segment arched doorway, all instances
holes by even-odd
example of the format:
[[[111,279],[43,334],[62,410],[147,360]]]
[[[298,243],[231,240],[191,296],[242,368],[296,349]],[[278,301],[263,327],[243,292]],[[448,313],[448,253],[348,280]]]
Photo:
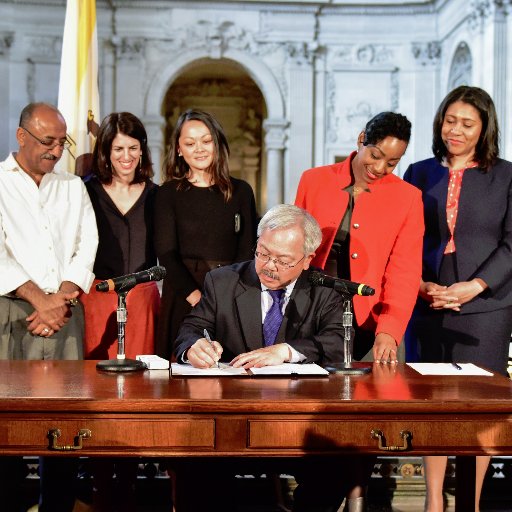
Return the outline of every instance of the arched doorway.
[[[263,121],[267,116],[267,110],[264,98],[259,88],[241,65],[234,61],[225,58],[221,59],[201,58],[191,63],[177,76],[168,89],[163,100],[162,113],[165,120],[164,142],[166,146],[179,114],[189,108],[195,108],[207,111],[216,117],[223,127],[229,142],[231,152],[230,159],[230,170],[233,176],[243,179],[252,185],[260,211],[266,185],[265,161],[263,147]]]
[[[261,184],[256,192],[261,214],[274,205],[283,202],[284,196],[283,184],[284,178],[284,156],[286,145],[286,131],[289,123],[285,116],[285,105],[282,91],[276,76],[259,56],[239,49],[227,47],[221,59],[211,59],[216,63],[222,62],[237,63],[257,85],[264,99],[267,112],[262,124],[265,133],[261,158]],[[210,55],[205,48],[196,48],[180,52],[176,57],[170,60],[167,66],[158,70],[148,83],[148,87],[145,94],[145,100],[143,121],[148,132],[148,139],[154,163],[156,182],[160,182],[160,161],[163,153],[166,121],[162,112],[165,98],[173,83],[184,73],[194,67],[196,63],[210,59]]]

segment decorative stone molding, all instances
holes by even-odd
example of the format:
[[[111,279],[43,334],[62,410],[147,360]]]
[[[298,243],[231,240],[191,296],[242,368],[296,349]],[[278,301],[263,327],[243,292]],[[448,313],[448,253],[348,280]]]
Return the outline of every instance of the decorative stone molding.
[[[231,21],[226,20],[218,22],[199,19],[196,23],[173,31],[166,43],[172,51],[184,48],[206,48],[208,53],[211,58],[221,58],[226,49],[230,48],[257,53],[257,45],[254,39],[253,34],[241,28]]]
[[[461,42],[458,46],[453,57],[450,69],[448,82],[449,90],[451,90],[461,85],[469,85],[472,81],[472,58],[470,50],[466,42]]]
[[[363,67],[380,65],[392,63],[395,58],[395,53],[392,47],[385,45],[366,44],[358,46],[347,44],[339,47],[334,51],[330,59],[334,67],[339,66],[354,66]]]
[[[436,66],[439,64],[442,52],[441,44],[437,41],[432,41],[428,42],[412,42],[412,52],[414,57],[419,64],[423,66]]]
[[[471,32],[481,32],[484,28],[486,22],[493,16],[504,17],[511,13],[512,5],[512,0],[470,0],[470,11],[468,19],[468,25]]]
[[[145,50],[146,46],[146,40],[143,38],[122,38],[119,42],[115,40],[112,41],[116,48],[117,52],[117,58],[125,60],[136,60],[144,57]]]
[[[287,138],[286,129],[289,123],[284,119],[267,119],[263,121],[263,127],[265,131],[265,144],[267,149],[280,150],[284,149]]]
[[[6,55],[11,47],[14,40],[14,33],[12,32],[0,32],[0,55]]]
[[[391,110],[395,112],[399,112],[399,96],[400,90],[399,69],[397,68],[392,71],[391,75],[390,86],[391,90],[390,91],[390,102]]]
[[[347,140],[352,140],[354,130],[357,134],[378,111],[378,109],[374,104],[373,106],[367,102],[360,102],[354,107],[350,107],[346,110],[346,114],[345,116],[348,124],[352,129],[346,130],[347,136]]]
[[[31,59],[27,59],[26,76],[26,86],[27,96],[30,102],[35,102],[36,80],[36,70],[35,63]]]
[[[36,36],[27,36],[24,41],[27,55],[35,61],[40,61],[44,60],[54,62],[59,62],[61,57],[62,47],[62,38],[55,36],[38,35]]]
[[[302,42],[296,43],[286,43],[285,48],[287,55],[288,60],[297,66],[311,66],[316,53],[318,49],[318,44],[314,42],[310,43]]]
[[[326,111],[327,115],[326,132],[326,138],[329,143],[336,143],[338,138],[338,133],[339,119],[336,115],[336,85],[333,72],[326,75]]]

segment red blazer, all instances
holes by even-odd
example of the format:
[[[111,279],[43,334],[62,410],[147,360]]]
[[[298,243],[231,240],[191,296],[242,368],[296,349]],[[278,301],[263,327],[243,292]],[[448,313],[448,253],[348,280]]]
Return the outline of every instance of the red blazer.
[[[369,185],[370,192],[360,193],[355,204],[350,225],[350,275],[352,280],[363,283],[376,289],[375,295],[368,297],[354,297],[354,311],[358,326],[376,333],[388,333],[400,344],[417,298],[421,276],[422,249],[424,228],[423,217],[423,208],[420,191],[391,173]],[[299,184],[295,204],[309,211],[321,225],[323,238],[312,264],[324,268],[332,244],[348,204],[349,194],[343,189],[351,183],[351,161],[356,153],[352,153],[344,162],[308,170],[303,173]]]

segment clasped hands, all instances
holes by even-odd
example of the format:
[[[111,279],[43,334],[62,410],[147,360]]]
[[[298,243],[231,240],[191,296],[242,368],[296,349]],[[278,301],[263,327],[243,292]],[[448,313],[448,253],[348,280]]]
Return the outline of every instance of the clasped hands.
[[[450,286],[444,286],[431,282],[421,282],[419,295],[426,301],[430,303],[430,307],[436,310],[450,309],[454,311],[460,311],[462,305],[468,302],[485,290],[487,286],[481,279],[476,278],[472,280],[454,283]]]
[[[70,304],[74,302],[80,293],[77,291],[70,292],[58,291],[52,294],[47,294],[40,296],[34,304],[35,311],[26,318],[28,323],[27,330],[34,335],[44,337],[49,337],[59,330],[68,322],[71,315]]]
[[[279,343],[271,346],[258,349],[248,352],[240,354],[233,359],[229,364],[234,367],[242,367],[246,369],[253,367],[260,367],[281,364],[290,360],[291,355],[287,344]],[[219,342],[213,340],[211,344],[204,338],[199,338],[188,350],[186,356],[190,364],[197,368],[209,368],[215,365],[220,359],[223,352],[223,348]]]

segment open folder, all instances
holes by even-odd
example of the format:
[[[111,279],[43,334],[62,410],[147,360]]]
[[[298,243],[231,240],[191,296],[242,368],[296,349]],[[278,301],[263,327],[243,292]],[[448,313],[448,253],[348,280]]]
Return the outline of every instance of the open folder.
[[[235,368],[226,363],[220,363],[219,368],[215,367],[204,369],[195,368],[188,364],[171,363],[171,371],[173,376],[197,376],[201,377],[216,376],[249,376],[253,375],[258,376],[329,376],[328,372],[318,365],[314,363],[300,364],[290,363],[286,363],[279,365],[267,366],[260,368],[252,368],[248,370],[241,368]]]

